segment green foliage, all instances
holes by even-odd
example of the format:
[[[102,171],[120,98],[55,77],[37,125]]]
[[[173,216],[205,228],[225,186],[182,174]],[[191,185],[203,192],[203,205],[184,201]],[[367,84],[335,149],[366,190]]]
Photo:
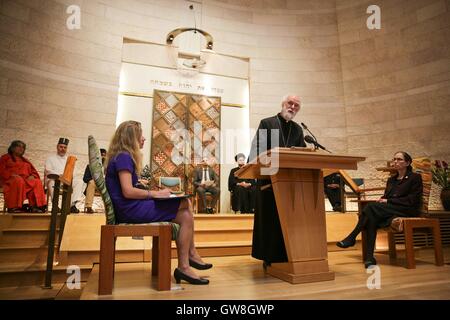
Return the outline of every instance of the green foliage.
[[[151,179],[151,175],[152,177],[149,165],[145,165],[142,171],[141,178],[144,179],[148,180],[149,182]]]
[[[448,167],[448,163],[446,161],[436,160],[433,166],[432,170],[433,178],[433,182],[438,185],[442,188],[447,190],[450,186],[450,172]]]

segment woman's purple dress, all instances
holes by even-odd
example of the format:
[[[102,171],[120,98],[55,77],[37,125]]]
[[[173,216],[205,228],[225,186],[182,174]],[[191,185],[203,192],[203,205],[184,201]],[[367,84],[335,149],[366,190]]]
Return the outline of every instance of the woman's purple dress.
[[[180,203],[180,199],[153,200],[147,199],[126,199],[122,193],[119,176],[119,171],[126,170],[132,174],[132,183],[134,187],[138,182],[138,178],[135,171],[135,167],[132,159],[129,153],[123,152],[111,159],[106,170],[106,186],[112,201],[114,208],[116,219],[118,223],[144,223],[164,221],[172,221],[176,216]]]

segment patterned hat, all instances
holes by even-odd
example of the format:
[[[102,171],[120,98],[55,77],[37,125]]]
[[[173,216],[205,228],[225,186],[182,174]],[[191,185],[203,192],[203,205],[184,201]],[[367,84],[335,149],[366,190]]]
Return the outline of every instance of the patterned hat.
[[[59,138],[58,144],[61,144],[68,145],[69,141],[69,139],[65,138],[61,138],[63,137]]]

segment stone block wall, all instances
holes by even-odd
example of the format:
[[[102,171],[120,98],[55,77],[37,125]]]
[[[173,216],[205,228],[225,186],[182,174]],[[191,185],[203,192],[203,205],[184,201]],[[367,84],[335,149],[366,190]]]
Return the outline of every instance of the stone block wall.
[[[167,33],[175,28],[195,23],[188,6],[192,4],[196,7],[197,25],[214,35],[214,50],[220,53],[250,58],[250,125],[255,128],[261,119],[276,114],[280,109],[280,99],[286,93],[299,93],[302,98],[302,109],[295,120],[307,123],[323,145],[334,152],[368,156],[368,160],[355,175],[364,176],[374,185],[380,176],[372,169],[388,160],[395,150],[404,149],[416,156],[422,155],[449,160],[450,100],[450,31],[450,0],[389,0],[377,1],[382,11],[382,30],[368,30],[366,26],[366,9],[373,1],[347,0],[199,0],[193,1],[164,0],[0,0],[0,143],[0,149],[5,151],[11,140],[20,139],[28,143],[27,155],[42,173],[46,155],[54,152],[57,139],[62,135],[70,139],[69,151],[78,157],[77,174],[81,175],[87,162],[87,134],[94,134],[100,145],[106,146],[115,128],[123,40],[127,38],[164,44]],[[81,30],[69,30],[65,24],[69,14],[65,11],[70,4],[81,7]]]

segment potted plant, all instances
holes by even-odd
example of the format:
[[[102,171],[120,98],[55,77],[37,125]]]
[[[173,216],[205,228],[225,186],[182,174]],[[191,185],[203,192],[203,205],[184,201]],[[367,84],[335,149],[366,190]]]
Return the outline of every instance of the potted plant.
[[[442,188],[440,198],[441,196],[441,201],[443,206],[446,211],[450,211],[450,171],[448,167],[448,163],[446,161],[436,160],[433,166],[432,170],[433,178],[433,182],[440,186]]]
[[[150,186],[152,175],[151,176],[151,171],[149,165],[145,165],[145,166],[142,171],[139,181],[136,185],[135,187],[146,190],[150,190]]]

